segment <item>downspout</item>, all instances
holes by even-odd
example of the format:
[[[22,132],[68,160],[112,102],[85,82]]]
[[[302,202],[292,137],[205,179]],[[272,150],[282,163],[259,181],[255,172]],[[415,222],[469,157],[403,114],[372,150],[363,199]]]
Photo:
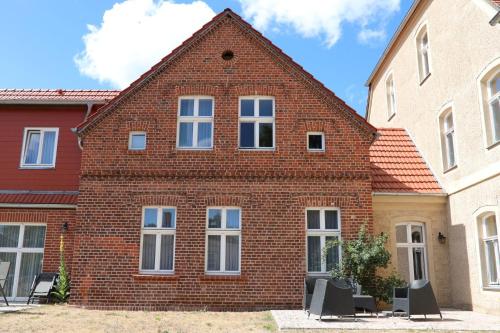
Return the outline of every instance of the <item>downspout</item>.
[[[87,102],[87,110],[85,114],[84,121],[85,122],[86,122],[92,110],[94,103],[90,102]],[[83,151],[83,143],[82,139],[77,133],[77,128],[72,128],[71,131],[77,135],[78,145],[81,151],[82,149]]]

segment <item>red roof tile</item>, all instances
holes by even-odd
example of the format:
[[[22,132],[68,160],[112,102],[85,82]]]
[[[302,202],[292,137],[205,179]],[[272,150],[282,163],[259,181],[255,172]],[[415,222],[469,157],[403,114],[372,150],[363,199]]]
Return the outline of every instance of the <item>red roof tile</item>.
[[[418,151],[412,140],[404,129],[378,129],[379,136],[372,145],[370,149],[370,158],[372,173],[372,184],[374,192],[397,192],[420,193],[443,193],[441,187]]]
[[[78,194],[74,192],[67,193],[47,192],[40,192],[20,191],[17,193],[13,191],[12,193],[0,193],[0,204],[55,204],[76,205],[77,203]]]
[[[12,103],[27,102],[75,102],[80,103],[90,101],[100,101],[104,102],[110,100],[118,95],[119,91],[113,90],[74,90],[52,89],[40,90],[42,89],[0,89],[0,102],[3,103],[14,102]]]

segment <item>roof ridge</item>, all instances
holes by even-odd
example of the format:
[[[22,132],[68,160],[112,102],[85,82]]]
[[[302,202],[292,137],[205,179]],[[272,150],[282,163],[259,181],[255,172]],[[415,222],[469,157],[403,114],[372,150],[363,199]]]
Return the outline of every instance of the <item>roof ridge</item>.
[[[66,89],[44,88],[0,88],[0,92],[56,92],[60,91],[67,92],[119,92],[122,90],[116,89]]]

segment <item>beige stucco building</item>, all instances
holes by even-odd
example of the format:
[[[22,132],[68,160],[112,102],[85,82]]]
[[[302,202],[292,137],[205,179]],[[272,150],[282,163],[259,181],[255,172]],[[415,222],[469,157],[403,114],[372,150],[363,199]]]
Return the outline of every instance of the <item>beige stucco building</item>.
[[[374,194],[375,225],[382,230],[391,230],[395,266],[404,274],[405,265],[396,249],[396,224],[419,222],[425,227],[426,243],[425,261],[428,268],[428,277],[436,287],[441,303],[500,315],[500,252],[498,238],[500,230],[500,45],[499,2],[486,0],[416,0],[367,81],[369,89],[367,120],[377,127],[404,128],[413,140],[421,155],[437,178],[446,195],[400,195],[394,194],[390,201],[387,194]],[[414,200],[427,201],[423,209],[411,210]],[[439,238],[439,233],[447,239]]]

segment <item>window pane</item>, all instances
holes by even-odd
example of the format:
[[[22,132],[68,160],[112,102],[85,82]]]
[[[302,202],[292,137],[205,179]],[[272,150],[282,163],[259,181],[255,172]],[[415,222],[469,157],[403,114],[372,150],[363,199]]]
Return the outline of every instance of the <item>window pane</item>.
[[[0,225],[0,247],[10,247],[10,248],[14,247],[14,248],[18,246],[19,238],[20,226],[12,225]]]
[[[142,264],[142,269],[148,270],[152,270],[155,269],[155,263],[156,241],[156,235],[149,235],[145,234],[147,235],[143,235],[143,241]]]
[[[456,166],[455,165],[455,161],[454,142],[454,138],[452,133],[448,133],[446,136],[448,152],[448,167]]]
[[[411,233],[412,243],[422,243],[424,242],[423,237],[423,230],[422,226],[411,226]]]
[[[496,93],[500,91],[500,73],[498,73],[495,78],[493,78],[490,82],[490,92],[491,96],[495,95]]]
[[[407,282],[410,282],[409,269],[409,267],[408,248],[404,247],[398,247],[397,250],[397,262],[398,272],[403,279]]]
[[[190,123],[182,122],[181,121],[179,131],[180,129],[179,140],[179,146],[182,147],[193,147],[193,123]]]
[[[145,149],[146,145],[146,135],[144,134],[132,134],[131,136],[130,149]]]
[[[227,271],[238,271],[239,269],[239,236],[226,236],[226,247],[225,270]]]
[[[322,150],[323,148],[323,142],[322,135],[318,134],[309,134],[308,137],[308,148],[312,150]]]
[[[208,117],[212,116],[212,103],[213,103],[212,99],[200,99],[199,102],[199,116],[208,116]]]
[[[28,248],[44,248],[45,234],[46,227],[44,226],[32,226],[26,225],[25,228],[23,239],[23,247]]]
[[[424,249],[422,248],[413,248],[412,250],[413,260],[414,280],[420,280],[425,278],[425,270],[424,253]]]
[[[174,235],[162,235],[161,238],[161,243],[160,266],[160,270],[173,270],[174,245]]]
[[[260,123],[259,126],[259,147],[273,147],[273,124],[271,123]]]
[[[208,122],[199,122],[198,125],[198,147],[211,147],[212,145],[212,123]]]
[[[307,237],[308,261],[308,272],[321,272],[321,244],[319,236],[309,236]]]
[[[30,131],[28,132],[25,156],[25,160],[24,163],[27,164],[36,164],[37,162],[38,153],[40,141],[40,134],[38,131],[34,132],[35,131]]]
[[[175,209],[169,208],[167,208],[162,210],[162,228],[175,228]]]
[[[445,118],[445,130],[448,131],[452,129],[453,129],[453,119],[451,111]]]
[[[207,263],[207,270],[210,271],[220,271],[220,254],[221,248],[220,250],[221,242],[221,236],[219,235],[208,235],[208,243],[207,256],[208,254]]]
[[[157,214],[158,212],[156,208],[146,208],[144,212],[144,227],[147,228],[153,228],[157,227]]]
[[[254,100],[247,100],[243,99],[242,101],[241,99],[241,116],[245,117],[246,116],[254,116]]]
[[[16,297],[28,297],[31,289],[31,286],[36,275],[40,273],[42,265],[43,255],[42,253],[22,253],[20,269],[18,283],[17,293]]]
[[[255,146],[254,133],[254,128],[255,124],[253,123],[241,123],[240,126],[240,147],[243,148],[254,148]]]
[[[489,282],[492,283],[496,283],[498,280],[497,270],[498,260],[500,258],[496,258],[495,251],[495,246],[498,247],[498,241],[496,240],[494,241],[489,241],[485,242],[486,250],[486,256]]]
[[[320,211],[318,210],[307,210],[307,229],[320,229]]]
[[[407,243],[407,225],[400,225],[396,226],[396,242],[399,243]]]
[[[183,116],[194,116],[194,100],[192,99],[182,99],[181,102],[181,106],[180,115]]]
[[[55,147],[55,142],[56,132],[54,131],[48,131],[44,133],[44,137],[43,141],[42,152],[41,163],[44,164],[51,164],[53,163]]]
[[[220,228],[222,227],[221,222],[222,209],[209,209],[209,218],[208,227],[211,228]]]
[[[338,229],[338,211],[334,210],[326,210],[325,213],[325,229]]]
[[[240,225],[240,210],[238,209],[228,209],[227,211],[227,215],[226,228],[230,228],[239,229]]]
[[[7,278],[3,285],[3,289],[7,297],[12,296],[12,291],[17,261],[17,255],[16,253],[8,252],[0,252],[0,261],[5,262],[10,262],[9,272],[8,273]]]
[[[492,125],[494,133],[493,132],[495,142],[500,140],[500,98],[496,98],[498,99],[493,100],[490,105],[492,113]]]
[[[327,250],[326,259],[326,267],[327,271],[331,271],[334,268],[339,264],[339,248],[340,247],[336,246],[335,247],[331,247]],[[329,236],[325,238],[325,245],[329,242],[334,241],[338,239],[338,237],[330,236]]]
[[[273,100],[267,99],[263,99],[259,100],[259,116],[264,117],[262,116],[271,117],[273,116]]]
[[[494,236],[498,235],[497,231],[496,220],[495,215],[489,215],[484,221],[485,225],[486,237]]]

